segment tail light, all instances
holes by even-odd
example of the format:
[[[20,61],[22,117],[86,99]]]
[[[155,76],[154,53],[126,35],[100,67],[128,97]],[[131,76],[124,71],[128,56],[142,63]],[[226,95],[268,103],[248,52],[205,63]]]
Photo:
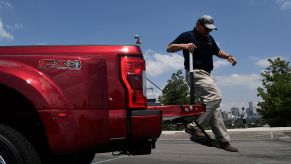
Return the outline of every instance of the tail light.
[[[122,79],[126,86],[128,93],[128,106],[131,108],[145,108],[146,106],[146,102],[145,89],[144,84],[145,86],[145,63],[143,58],[136,58],[124,56],[125,57],[121,57],[121,73]]]

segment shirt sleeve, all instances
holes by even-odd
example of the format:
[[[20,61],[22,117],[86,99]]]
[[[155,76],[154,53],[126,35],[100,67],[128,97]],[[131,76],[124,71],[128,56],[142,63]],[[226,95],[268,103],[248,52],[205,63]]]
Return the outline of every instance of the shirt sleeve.
[[[189,43],[186,41],[188,41],[186,33],[183,33],[179,35],[175,40],[170,43],[171,44],[176,44]]]

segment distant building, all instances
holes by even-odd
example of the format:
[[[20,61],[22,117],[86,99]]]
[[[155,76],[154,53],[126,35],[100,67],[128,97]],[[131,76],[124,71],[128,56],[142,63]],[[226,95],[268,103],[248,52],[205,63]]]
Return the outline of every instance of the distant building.
[[[227,111],[223,111],[221,112],[223,120],[227,120],[228,118],[228,112]]]
[[[231,118],[233,118],[233,116],[231,112],[228,112],[228,119]]]
[[[150,106],[157,106],[162,104],[156,101],[156,96],[153,91],[153,88],[152,87],[148,87],[147,90],[147,105]]]
[[[156,96],[154,95],[153,88],[152,87],[148,87],[147,89],[146,87],[146,93],[147,99],[156,99]]]
[[[260,114],[256,112],[255,114],[254,112],[254,117],[257,118],[261,118]]]
[[[231,109],[231,113],[234,119],[235,118],[239,118],[240,117],[239,108],[237,107],[232,107]]]
[[[249,106],[250,110],[254,111],[253,110],[253,103],[251,102],[249,102]]]
[[[254,117],[254,112],[253,103],[251,102],[249,102],[249,108],[246,109],[246,110],[248,117]]]
[[[158,106],[162,104],[158,102],[157,103],[156,99],[147,99],[147,106]]]

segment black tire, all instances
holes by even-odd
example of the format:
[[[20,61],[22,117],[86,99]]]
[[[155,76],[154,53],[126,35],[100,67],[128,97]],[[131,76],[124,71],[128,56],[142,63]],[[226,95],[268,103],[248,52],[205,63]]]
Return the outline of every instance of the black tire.
[[[13,164],[41,164],[39,157],[34,148],[29,142],[22,134],[11,128],[5,125],[1,124],[0,125],[0,163]]]
[[[44,163],[49,164],[90,164],[93,160],[95,156],[95,152],[93,151],[83,151],[85,152],[81,152],[73,154],[66,155],[60,156],[52,156],[47,159]]]
[[[95,152],[93,151],[88,151],[80,153],[75,156],[76,158],[74,162],[72,163],[75,164],[90,164],[93,160],[95,156]]]

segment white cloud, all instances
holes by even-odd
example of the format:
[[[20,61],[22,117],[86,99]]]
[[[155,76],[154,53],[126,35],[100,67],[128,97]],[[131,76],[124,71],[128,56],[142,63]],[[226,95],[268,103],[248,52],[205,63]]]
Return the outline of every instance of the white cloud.
[[[233,74],[229,76],[215,76],[216,83],[220,86],[227,87],[237,87],[244,88],[252,90],[257,88],[257,87],[261,85],[261,76],[257,74]]]
[[[184,57],[174,53],[165,54],[161,54],[153,51],[152,50],[148,50],[144,55],[146,62],[147,74],[148,74],[155,77],[160,75],[166,72],[172,72],[179,69],[183,69],[184,67]],[[219,68],[230,65],[228,61],[224,60],[218,60],[214,62],[214,66],[216,69]]]
[[[6,31],[2,22],[0,18],[0,40],[2,38],[10,40],[13,40],[14,39],[13,35],[9,33]]]
[[[229,66],[231,64],[226,60],[218,60],[214,62],[214,68],[217,69],[225,66]]]
[[[6,6],[10,8],[14,8],[13,7],[9,2],[5,1],[0,1],[0,9],[2,6]]]
[[[291,0],[276,0],[275,3],[277,3],[280,7],[280,9],[284,10],[291,9]]]
[[[13,25],[5,25],[6,28],[10,30],[17,30],[23,28],[23,24],[15,24]]]
[[[144,54],[146,62],[147,74],[148,74],[155,77],[160,75],[168,71],[173,72],[173,70],[183,69],[184,63],[183,65],[184,60],[185,59],[181,56],[177,54],[172,53],[168,54],[163,54],[157,53],[151,50],[149,50]]]
[[[269,66],[270,64],[268,60],[268,59],[272,59],[273,60],[277,58],[285,59],[283,58],[285,57],[275,56],[274,57],[270,57],[258,60],[255,64],[257,66],[265,68]]]
[[[268,67],[270,63],[268,62],[268,58],[264,59],[262,59],[257,61],[255,64],[256,66],[263,67],[263,68]]]

